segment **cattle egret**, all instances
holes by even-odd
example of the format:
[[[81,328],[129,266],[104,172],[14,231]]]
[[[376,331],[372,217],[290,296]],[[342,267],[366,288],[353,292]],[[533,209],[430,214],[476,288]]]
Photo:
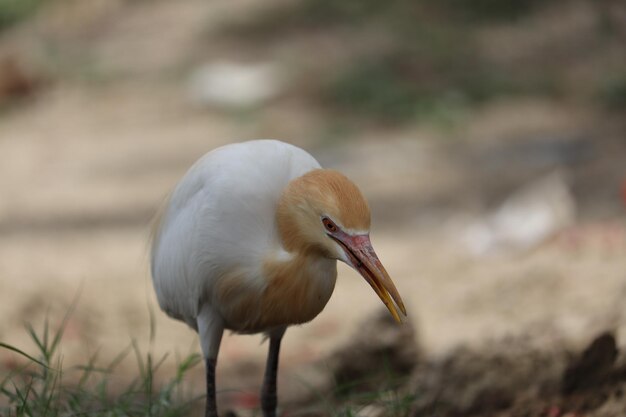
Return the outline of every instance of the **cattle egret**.
[[[193,165],[176,187],[155,224],[151,256],[151,271],[159,305],[170,317],[183,321],[198,332],[206,367],[207,394],[205,416],[217,417],[215,393],[215,367],[222,335],[225,329],[242,334],[265,333],[269,340],[269,351],[261,395],[261,405],[264,417],[276,416],[276,379],[280,343],[287,326],[309,322],[322,311],[331,296],[337,277],[336,260],[343,261],[362,275],[399,323],[406,311],[398,291],[375,253],[369,238],[370,216],[368,205],[356,185],[339,172],[322,168],[312,156],[297,147],[274,140],[259,140],[224,146],[209,152]]]

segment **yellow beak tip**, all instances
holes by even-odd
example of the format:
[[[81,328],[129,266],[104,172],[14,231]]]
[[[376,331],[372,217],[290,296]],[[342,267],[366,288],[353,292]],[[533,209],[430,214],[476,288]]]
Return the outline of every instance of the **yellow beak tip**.
[[[388,309],[394,319],[398,324],[402,324],[403,323],[403,319],[402,318],[395,307],[396,306],[388,306]],[[403,314],[406,318],[406,312],[403,311]]]

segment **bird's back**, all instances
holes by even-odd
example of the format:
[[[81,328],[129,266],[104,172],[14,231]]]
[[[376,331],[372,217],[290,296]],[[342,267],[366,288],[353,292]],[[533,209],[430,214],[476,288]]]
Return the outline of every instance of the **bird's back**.
[[[320,167],[313,157],[297,147],[275,140],[259,140],[223,146],[208,153],[193,165],[172,193],[156,226],[152,249],[151,269],[155,288],[161,307],[171,316],[185,321],[193,327],[201,303],[212,301],[212,289],[217,279],[236,270],[246,276],[250,285],[264,285],[259,275],[264,256],[279,245],[275,226],[276,205],[283,190],[290,180]]]

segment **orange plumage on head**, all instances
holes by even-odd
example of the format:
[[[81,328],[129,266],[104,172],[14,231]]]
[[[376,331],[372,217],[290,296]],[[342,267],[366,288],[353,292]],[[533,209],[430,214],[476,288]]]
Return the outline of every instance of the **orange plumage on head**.
[[[347,229],[366,231],[370,228],[370,211],[367,203],[357,186],[344,175],[337,171],[328,169],[317,169],[291,181],[286,188],[279,202],[277,213],[277,220],[279,232],[287,250],[311,243],[302,240],[301,231],[297,221],[303,216],[313,213],[319,216],[326,214],[343,225]]]

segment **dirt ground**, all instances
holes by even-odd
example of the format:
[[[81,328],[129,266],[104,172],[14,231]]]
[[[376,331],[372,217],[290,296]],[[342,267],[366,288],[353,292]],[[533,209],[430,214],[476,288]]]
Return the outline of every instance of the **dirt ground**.
[[[623,119],[598,114],[595,109],[544,99],[502,100],[485,105],[451,133],[428,126],[369,128],[340,139],[328,139],[320,128],[322,114],[293,99],[274,101],[252,115],[200,108],[189,101],[179,74],[189,69],[179,62],[194,62],[196,52],[204,58],[240,55],[204,39],[201,50],[197,38],[210,26],[243,9],[259,7],[259,2],[191,1],[182,2],[95,2],[71,15],[53,12],[11,32],[0,46],[2,51],[29,50],[32,62],[42,59],[45,38],[63,45],[58,61],[69,60],[71,68],[53,68],[70,74],[3,112],[0,121],[0,340],[31,350],[24,322],[41,327],[46,316],[57,324],[75,297],[79,300],[63,340],[64,363],[80,363],[100,348],[102,358],[112,358],[133,340],[156,353],[198,351],[196,334],[158,311],[147,268],[149,221],[165,195],[196,159],[212,148],[234,141],[269,137],[285,140],[309,150],[323,165],[343,171],[358,184],[371,203],[373,215],[372,242],[408,306],[412,341],[401,339],[416,359],[399,365],[406,379],[401,391],[412,397],[412,416],[626,416],[625,384],[626,308],[626,218],[619,187],[626,177]],[[279,388],[288,415],[296,415],[316,390],[330,390],[328,375],[311,374],[313,368],[330,369],[341,351],[353,351],[356,331],[376,322],[380,301],[356,273],[341,265],[336,291],[324,312],[309,324],[289,329],[283,342]],[[564,170],[578,209],[574,220],[531,248],[494,255],[473,255],[460,239],[469,224],[487,214],[517,188],[556,169]],[[218,369],[221,406],[243,410],[256,407],[266,346],[260,344],[261,336],[225,336]],[[581,145],[590,152],[582,159],[536,159],[535,154],[547,143],[564,150]],[[567,371],[591,342],[605,332],[612,332],[591,349],[592,365]],[[8,352],[0,351],[0,369],[16,359]],[[150,343],[150,311],[154,311],[156,338]],[[131,378],[135,369],[128,365],[118,377]],[[200,367],[189,378],[195,382],[204,380]],[[93,67],[81,67],[79,61],[88,54]],[[358,415],[386,415],[371,407]],[[160,372],[173,371],[173,359]]]

